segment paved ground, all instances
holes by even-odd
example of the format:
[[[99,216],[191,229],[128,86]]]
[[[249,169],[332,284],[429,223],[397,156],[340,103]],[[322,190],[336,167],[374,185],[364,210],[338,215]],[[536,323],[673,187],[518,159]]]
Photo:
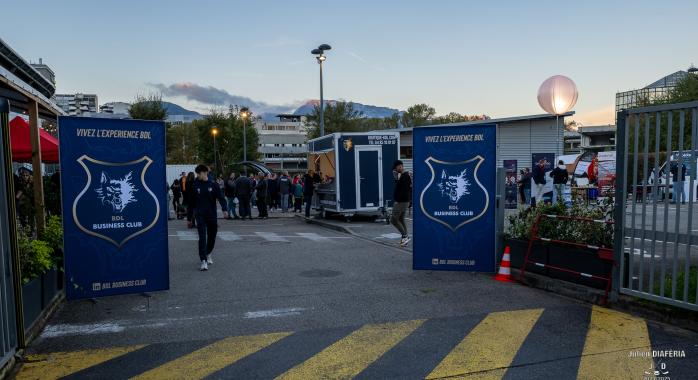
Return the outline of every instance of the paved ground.
[[[146,296],[136,295],[67,303],[28,350],[29,356],[17,378],[172,378],[295,379],[336,378],[397,379],[428,378],[552,378],[644,379],[644,373],[663,366],[673,380],[694,378],[698,370],[698,334],[647,321],[604,308],[594,307],[531,288],[493,281],[489,275],[411,270],[411,252],[305,223],[298,218],[245,222],[223,221],[212,268],[207,272],[199,272],[194,240],[182,220],[169,223],[171,290]],[[650,350],[678,352],[679,357],[650,359],[644,355]],[[378,226],[365,234],[380,236]]]

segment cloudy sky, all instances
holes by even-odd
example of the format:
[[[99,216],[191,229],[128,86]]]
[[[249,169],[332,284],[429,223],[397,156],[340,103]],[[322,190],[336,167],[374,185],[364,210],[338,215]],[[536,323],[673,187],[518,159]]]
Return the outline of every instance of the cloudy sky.
[[[27,60],[36,61],[41,57],[56,71],[58,92],[98,93],[100,102],[133,100],[136,95],[159,91],[166,99],[199,111],[234,102],[254,107],[258,112],[284,109],[318,96],[318,66],[309,51],[321,43],[333,45],[325,65],[325,97],[403,109],[422,101],[435,107],[438,114],[454,112],[502,117],[541,113],[536,98],[537,87],[548,77],[560,73],[574,79],[580,92],[575,119],[587,125],[613,123],[614,92],[642,87],[667,74],[698,64],[698,45],[695,41],[698,1],[688,1],[397,1],[188,1],[122,0],[117,2],[73,0],[69,1],[4,1],[0,37]]]

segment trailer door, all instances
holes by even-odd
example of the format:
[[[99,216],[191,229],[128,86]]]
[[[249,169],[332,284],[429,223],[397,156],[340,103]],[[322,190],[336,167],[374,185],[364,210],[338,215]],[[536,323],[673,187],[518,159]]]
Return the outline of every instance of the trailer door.
[[[383,184],[381,174],[381,169],[382,155],[380,146],[357,146],[355,150],[356,172],[357,179],[356,183],[357,203],[357,209],[370,209],[382,206],[383,199],[382,192]]]

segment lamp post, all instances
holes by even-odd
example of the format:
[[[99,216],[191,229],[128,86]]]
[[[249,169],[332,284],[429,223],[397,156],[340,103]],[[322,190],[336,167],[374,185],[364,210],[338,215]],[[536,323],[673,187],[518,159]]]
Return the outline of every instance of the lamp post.
[[[324,136],[324,108],[323,85],[323,62],[327,59],[323,52],[331,49],[331,46],[327,44],[322,44],[317,48],[312,50],[311,54],[315,55],[320,68],[320,132],[320,136]]]
[[[216,173],[218,171],[217,152],[216,137],[219,131],[218,130],[215,126],[213,129],[212,127],[211,133],[213,137],[214,149],[214,165]]]
[[[243,162],[246,163],[247,161],[247,155],[246,132],[246,123],[247,119],[249,116],[249,109],[246,107],[244,107],[240,109],[240,117],[242,118],[243,122]],[[245,163],[244,165],[245,175],[247,175],[247,167]]]

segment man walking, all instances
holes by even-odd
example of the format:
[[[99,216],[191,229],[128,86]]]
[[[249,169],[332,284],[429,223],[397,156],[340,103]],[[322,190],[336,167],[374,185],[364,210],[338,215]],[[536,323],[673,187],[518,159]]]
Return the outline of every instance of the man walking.
[[[551,171],[550,175],[553,179],[554,192],[553,195],[553,204],[560,202],[562,202],[564,185],[565,186],[569,179],[569,175],[563,161],[559,160],[556,168]]]
[[[195,171],[197,176],[195,181],[188,184],[192,193],[188,210],[188,218],[190,229],[192,225],[192,219],[195,218],[197,226],[199,238],[198,250],[201,263],[200,270],[204,271],[208,270],[208,265],[213,263],[211,255],[214,248],[218,226],[217,221],[216,200],[220,203],[224,218],[228,217],[226,201],[217,183],[210,180],[208,176],[209,168],[205,165],[201,164],[196,167]]]
[[[289,201],[289,197],[291,193],[291,181],[288,176],[288,172],[284,172],[278,181],[278,186],[279,192],[281,196],[281,208],[283,213],[286,213],[288,211]]]
[[[251,212],[251,196],[253,189],[253,185],[251,179],[245,175],[241,175],[235,182],[235,191],[239,206],[240,210],[240,216],[243,220],[248,219],[252,219]]]
[[[405,222],[405,215],[410,203],[410,197],[412,185],[412,180],[408,172],[404,172],[403,162],[398,160],[393,163],[393,168],[395,180],[395,185],[393,197],[394,204],[392,211],[391,222],[398,230],[401,235],[400,246],[404,247],[409,243],[410,239]]]

